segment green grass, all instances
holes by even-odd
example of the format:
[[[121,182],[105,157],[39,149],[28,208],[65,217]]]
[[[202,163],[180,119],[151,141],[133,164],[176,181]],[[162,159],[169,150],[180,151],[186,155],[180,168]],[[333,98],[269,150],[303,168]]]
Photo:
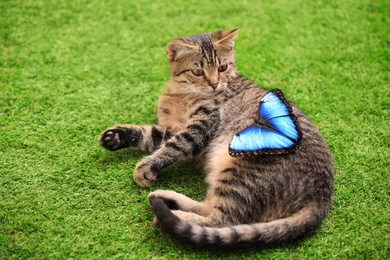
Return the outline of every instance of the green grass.
[[[131,259],[204,259],[210,258],[253,259],[257,258],[288,259],[385,259],[390,257],[390,183],[389,179],[390,143],[390,7],[388,1],[334,0],[219,1],[219,3],[192,1],[99,1],[62,1],[2,0],[0,6],[0,259],[7,259],[103,259],[108,258]],[[278,87],[311,118],[326,138],[333,153],[335,164],[335,192],[331,212],[318,230],[304,239],[292,244],[269,248],[257,248],[227,252],[199,251],[171,239],[153,226],[151,209],[145,196],[154,189],[173,189],[200,200],[204,197],[206,188],[201,171],[184,164],[165,169],[154,187],[142,189],[132,181],[132,172],[136,163],[145,155],[141,152],[123,151],[112,153],[102,150],[97,143],[97,137],[102,130],[117,123],[149,124],[155,122],[156,101],[169,75],[165,54],[165,45],[173,38],[194,33],[241,27],[236,43],[236,57],[240,73],[268,89]]]

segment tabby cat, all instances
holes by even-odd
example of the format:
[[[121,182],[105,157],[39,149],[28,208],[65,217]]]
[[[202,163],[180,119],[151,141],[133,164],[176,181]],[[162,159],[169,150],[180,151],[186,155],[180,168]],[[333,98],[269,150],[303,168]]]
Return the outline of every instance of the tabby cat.
[[[208,191],[204,202],[198,202],[176,192],[167,190],[158,190],[149,194],[149,200],[152,205],[156,223],[164,230],[178,239],[201,246],[212,247],[227,247],[240,245],[272,244],[295,240],[318,226],[329,211],[333,188],[333,169],[331,152],[317,129],[301,111],[287,101],[283,101],[290,112],[300,134],[300,139],[295,148],[284,152],[272,152],[248,155],[229,153],[229,142],[241,131],[256,123],[258,119],[259,103],[266,94],[270,92],[255,85],[247,79],[237,75],[233,50],[234,42],[239,29],[194,35],[172,40],[167,46],[167,55],[171,73],[167,90],[158,101],[158,125],[117,125],[101,133],[99,139],[100,145],[111,151],[130,147],[140,149],[151,153],[136,165],[133,179],[142,187],[149,187],[154,183],[158,174],[162,169],[179,161],[191,159],[203,168],[207,176]]]

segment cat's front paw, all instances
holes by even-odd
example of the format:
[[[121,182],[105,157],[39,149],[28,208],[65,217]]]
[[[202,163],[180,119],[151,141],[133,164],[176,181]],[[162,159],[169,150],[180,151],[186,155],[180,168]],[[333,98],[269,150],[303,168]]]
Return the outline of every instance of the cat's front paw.
[[[155,181],[157,177],[157,172],[153,168],[153,166],[146,157],[146,158],[137,164],[135,169],[133,178],[136,183],[142,187],[148,187],[154,184]]]
[[[142,138],[142,132],[135,128],[116,126],[117,127],[107,129],[106,131],[102,132],[99,138],[99,142],[101,146],[108,150],[113,151],[129,147],[137,147],[140,142]]]

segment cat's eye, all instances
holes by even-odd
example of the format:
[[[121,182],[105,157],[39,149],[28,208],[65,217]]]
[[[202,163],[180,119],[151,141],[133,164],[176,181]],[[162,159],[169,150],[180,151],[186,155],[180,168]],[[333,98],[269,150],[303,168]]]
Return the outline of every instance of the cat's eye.
[[[203,75],[203,73],[204,73],[202,69],[194,69],[190,71],[194,74],[192,75],[198,76],[198,77]]]
[[[221,72],[223,72],[227,70],[228,66],[227,64],[223,65],[222,65],[218,67],[218,71]]]

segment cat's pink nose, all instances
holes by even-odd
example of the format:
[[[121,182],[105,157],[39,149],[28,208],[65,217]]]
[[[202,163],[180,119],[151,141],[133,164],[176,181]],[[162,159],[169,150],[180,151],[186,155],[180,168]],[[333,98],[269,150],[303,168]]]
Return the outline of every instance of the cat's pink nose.
[[[218,85],[218,81],[217,83],[210,83],[210,87],[213,87],[211,88],[216,89]]]

